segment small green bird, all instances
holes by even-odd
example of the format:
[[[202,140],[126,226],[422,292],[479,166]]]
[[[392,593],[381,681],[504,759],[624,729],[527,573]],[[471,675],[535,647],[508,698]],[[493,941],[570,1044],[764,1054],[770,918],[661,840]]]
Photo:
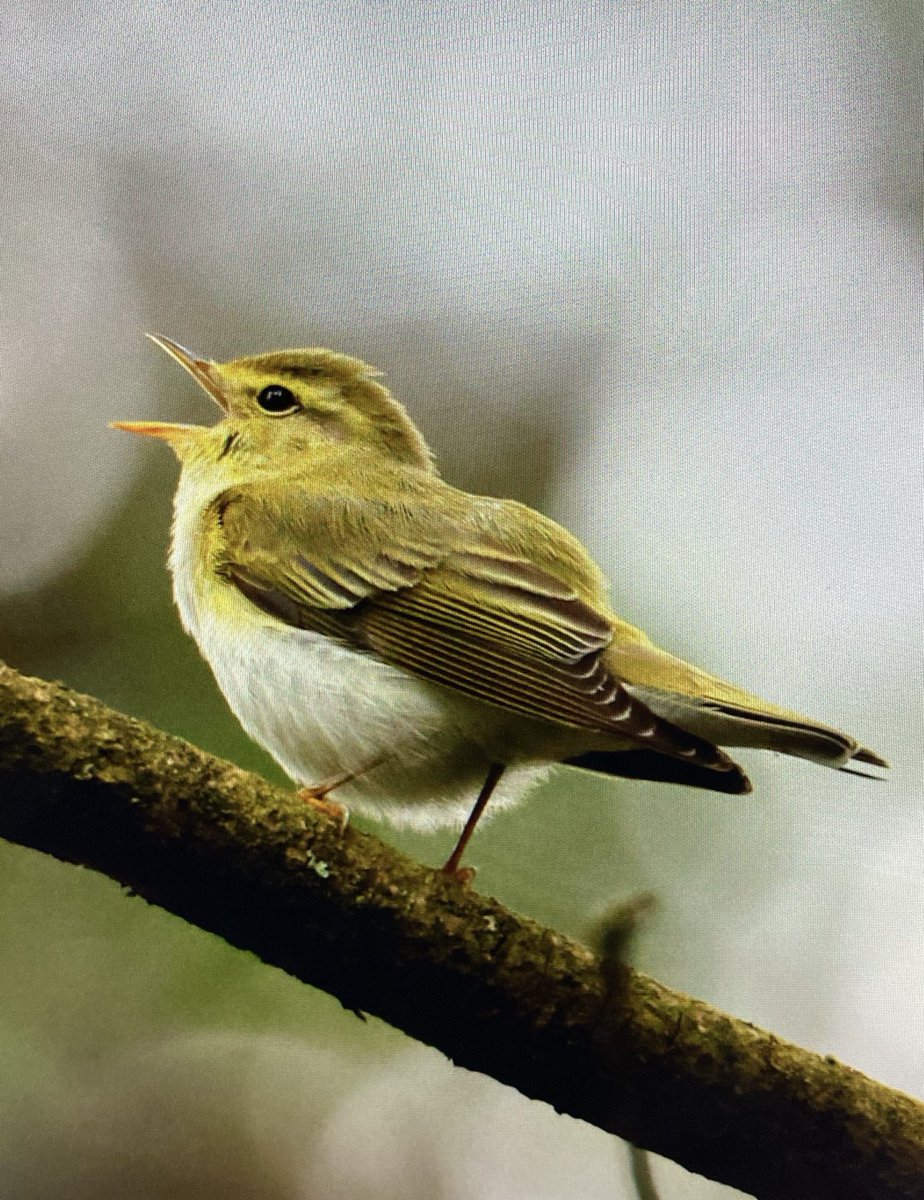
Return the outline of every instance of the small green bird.
[[[719,746],[764,747],[838,768],[853,760],[886,768],[887,762],[845,734],[773,705],[665,652],[609,609],[604,578],[581,544],[553,521],[517,502],[466,494],[440,479],[425,442],[404,409],[362,361],[322,348],[272,352],[219,364],[201,359],[165,337],[151,339],[182,365],[220,406],[224,416],[213,426],[116,421],[114,427],[166,440],[181,462],[169,562],[179,614],[244,728],[302,787],[305,798],[345,814],[324,798],[333,791],[346,807],[420,828],[466,824],[444,871],[457,874],[463,849],[490,796],[493,810],[515,803],[559,761],[617,776],[675,782],[734,794],[752,790],[746,774]]]

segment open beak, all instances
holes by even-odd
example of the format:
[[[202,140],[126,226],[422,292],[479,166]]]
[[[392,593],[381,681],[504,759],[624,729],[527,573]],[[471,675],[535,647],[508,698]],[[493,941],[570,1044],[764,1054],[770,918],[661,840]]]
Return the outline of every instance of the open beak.
[[[212,362],[195,357],[191,352],[179,344],[161,335],[147,334],[150,339],[183,367],[219,406],[227,414],[228,408],[220,375]],[[206,432],[205,427],[187,424],[178,424],[149,421],[110,421],[111,428],[161,439],[174,444],[178,443],[197,433]]]
[[[212,362],[197,357],[181,345],[161,335],[147,334],[146,336],[177,362],[196,380],[225,413],[229,412],[220,375]]]
[[[111,428],[161,439],[170,443],[179,441],[187,437],[191,434],[207,432],[205,427],[187,424],[177,424],[148,421],[115,421],[108,423]]]

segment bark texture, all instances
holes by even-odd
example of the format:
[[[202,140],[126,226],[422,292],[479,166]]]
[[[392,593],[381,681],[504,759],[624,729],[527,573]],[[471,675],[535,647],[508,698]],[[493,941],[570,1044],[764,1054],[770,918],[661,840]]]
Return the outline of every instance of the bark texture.
[[[374,838],[351,829],[339,837],[335,824],[285,792],[246,772],[58,684],[26,677],[0,664],[0,837],[106,873],[139,895],[339,998],[346,1007],[375,1014],[453,1059],[700,1173],[766,1200],[917,1200],[924,1195],[924,1106],[828,1057],[808,1052],[626,967],[602,964],[587,948],[413,862]]]

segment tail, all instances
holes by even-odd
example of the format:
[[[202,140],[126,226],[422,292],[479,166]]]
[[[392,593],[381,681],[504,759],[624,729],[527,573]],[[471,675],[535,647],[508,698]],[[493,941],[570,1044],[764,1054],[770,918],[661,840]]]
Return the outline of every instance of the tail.
[[[721,746],[743,746],[769,749],[856,774],[847,764],[857,761],[887,770],[889,765],[886,760],[847,734],[769,705],[759,707],[756,696],[754,706],[732,703],[706,696],[691,696],[635,684],[625,686],[658,715],[687,731]]]
[[[565,760],[566,764],[595,772],[619,777],[673,783],[729,794],[748,794],[753,790],[750,780],[738,764],[727,758],[728,768],[721,771],[689,761],[648,750],[625,750],[621,751],[593,751]]]

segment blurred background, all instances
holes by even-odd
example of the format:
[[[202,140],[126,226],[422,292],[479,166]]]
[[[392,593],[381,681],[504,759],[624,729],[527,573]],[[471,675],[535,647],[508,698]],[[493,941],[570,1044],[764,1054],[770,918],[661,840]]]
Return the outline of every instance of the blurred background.
[[[637,944],[636,963],[662,980],[904,1089],[924,1095],[924,858],[922,778],[920,6],[906,2],[654,3],[156,3],[114,5],[24,3],[5,12],[0,119],[3,229],[0,382],[0,655],[24,671],[53,677],[282,781],[233,721],[173,611],[164,564],[176,467],[167,449],[108,431],[109,418],[210,421],[208,401],[141,333],[157,330],[216,360],[291,345],[329,345],[376,364],[419,423],[451,482],[533,503],[580,534],[611,577],[615,607],[670,649],[775,700],[856,733],[895,764],[886,786],[759,752],[742,752],[756,792],[745,800],[654,784],[591,779],[562,768],[530,802],[480,830],[470,855],[482,891],[578,937],[610,902],[647,887],[661,899]],[[106,879],[5,844],[0,849],[0,1197],[453,1200],[594,1200],[632,1195],[625,1146],[448,1061],[134,898]],[[656,1160],[663,1197],[707,1200],[736,1194]],[[442,862],[454,836],[399,834],[375,830],[428,863]]]

